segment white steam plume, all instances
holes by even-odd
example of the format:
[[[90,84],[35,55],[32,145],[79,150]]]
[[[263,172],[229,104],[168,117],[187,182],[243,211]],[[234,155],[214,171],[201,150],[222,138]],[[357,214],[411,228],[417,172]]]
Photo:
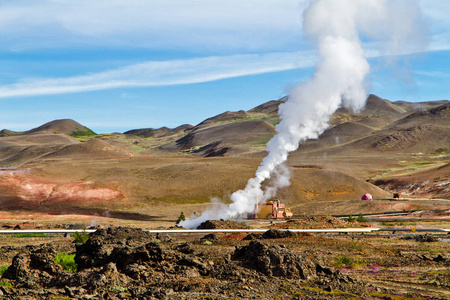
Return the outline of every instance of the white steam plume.
[[[264,202],[275,195],[277,189],[289,185],[289,170],[284,165],[289,153],[297,149],[300,142],[316,138],[327,128],[331,115],[341,106],[358,111],[364,107],[367,96],[364,85],[365,79],[370,69],[360,36],[378,38],[387,46],[387,52],[396,50],[402,45],[409,46],[414,44],[409,42],[420,21],[418,6],[415,1],[351,0],[319,0],[311,3],[304,13],[304,29],[306,34],[317,47],[319,54],[319,61],[314,74],[307,82],[297,84],[290,93],[288,100],[280,105],[279,110],[281,121],[276,127],[277,134],[267,144],[267,155],[256,172],[255,177],[250,179],[245,188],[232,194],[231,199],[233,203],[215,210],[207,210],[199,218],[191,218],[179,224],[187,228],[196,228],[201,222],[211,219],[228,219],[237,217],[242,214],[254,212],[255,204]],[[271,180],[264,189],[262,185],[267,180]]]

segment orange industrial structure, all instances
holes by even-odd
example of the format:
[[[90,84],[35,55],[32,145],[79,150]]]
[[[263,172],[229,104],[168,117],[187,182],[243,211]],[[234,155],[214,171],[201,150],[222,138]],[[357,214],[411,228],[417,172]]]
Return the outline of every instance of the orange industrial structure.
[[[289,209],[285,208],[285,206],[279,199],[268,200],[265,204],[256,204],[254,213],[248,214],[248,219],[281,219],[288,218],[292,217],[292,213]]]

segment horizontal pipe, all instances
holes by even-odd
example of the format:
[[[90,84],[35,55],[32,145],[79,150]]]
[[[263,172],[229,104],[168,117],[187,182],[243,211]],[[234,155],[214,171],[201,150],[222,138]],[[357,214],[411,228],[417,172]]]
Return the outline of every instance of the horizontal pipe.
[[[450,232],[450,229],[435,229],[431,228],[427,229],[419,228],[336,228],[331,229],[279,229],[277,230],[304,233],[366,233],[384,231],[390,231],[392,232],[397,231],[420,232]],[[267,229],[177,229],[175,230],[144,230],[153,233],[222,233],[263,233],[269,230]],[[43,230],[0,230],[0,234],[20,234],[33,233],[37,234],[54,233],[76,233],[82,232],[91,233],[97,231],[94,229],[85,229],[87,230],[79,229],[45,229]]]

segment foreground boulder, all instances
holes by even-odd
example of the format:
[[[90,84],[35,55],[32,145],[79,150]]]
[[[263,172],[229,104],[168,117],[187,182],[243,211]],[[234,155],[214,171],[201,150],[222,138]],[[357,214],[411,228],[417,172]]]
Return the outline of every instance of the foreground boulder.
[[[86,243],[76,245],[76,252],[75,261],[78,266],[78,270],[82,270],[90,268],[103,266],[109,262],[110,263],[109,254],[115,247],[132,246],[142,245],[150,242],[155,239],[154,235],[146,231],[144,231],[138,228],[120,227],[111,227],[104,229],[99,229],[89,235],[91,236]]]
[[[290,251],[284,247],[275,245],[271,246],[259,241],[251,241],[249,245],[237,248],[232,257],[235,260],[239,260],[242,266],[253,269],[268,276],[272,276],[292,278],[309,279],[316,275],[315,272],[315,265],[311,260],[301,256],[295,255]]]

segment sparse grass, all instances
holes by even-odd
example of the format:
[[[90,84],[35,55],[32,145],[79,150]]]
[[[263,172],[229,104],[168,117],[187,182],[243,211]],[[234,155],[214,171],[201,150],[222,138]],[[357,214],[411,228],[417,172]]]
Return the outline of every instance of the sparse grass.
[[[212,242],[210,241],[205,241],[201,244],[206,245],[212,245]]]
[[[393,222],[389,221],[384,221],[380,222],[380,225],[388,227],[397,226],[416,226],[417,224],[417,222],[411,222],[397,221]]]
[[[122,287],[122,286],[117,285],[115,286],[111,286],[113,287],[108,288],[109,291],[115,293],[126,292],[128,289],[126,287]]]
[[[426,245],[422,243],[421,243],[417,245],[417,247],[419,251],[428,252],[431,254],[436,254],[440,252],[438,249],[433,248],[429,247]]]
[[[415,163],[411,166],[415,167],[418,167],[430,165],[436,164],[436,162],[417,162],[419,163]]]
[[[301,292],[297,292],[291,291],[291,294],[290,294],[293,300],[294,299],[298,299],[301,297],[299,296],[304,296],[305,294]]]
[[[340,255],[336,257],[335,261],[338,266],[350,266],[352,262],[352,258],[350,256],[344,255]]]
[[[246,144],[250,145],[266,145],[269,140],[274,136],[271,135],[269,136],[268,136],[261,138],[260,139],[251,141]]]
[[[2,265],[4,266],[0,266],[0,276],[2,276],[7,269],[8,269],[9,265]]]
[[[182,150],[181,153],[184,154],[188,154],[197,153],[203,150],[206,146],[207,145],[201,145],[203,146],[198,146],[190,148],[191,149]]]
[[[302,288],[308,290],[314,291],[316,292],[325,294],[330,295],[345,295],[354,296],[354,294],[346,292],[340,290],[334,289],[330,291],[326,291],[326,290],[320,288],[303,286]]]
[[[376,297],[381,299],[385,299],[404,300],[420,300],[431,299],[428,297],[411,297],[400,295],[386,294],[377,292],[373,292],[368,295],[371,296]]]
[[[77,265],[75,262],[75,254],[59,253],[57,253],[54,259],[56,263],[60,264],[63,268],[63,270],[74,273],[77,272]]]
[[[438,154],[442,155],[446,154],[447,150],[443,148],[439,148],[435,150],[435,153]]]
[[[335,259],[335,263],[337,267],[349,266],[352,267],[357,267],[365,263],[364,262],[364,261],[359,258],[358,256],[354,257],[354,258],[348,255],[342,254],[340,255],[338,255]]]
[[[351,248],[355,250],[363,251],[363,247],[362,243],[355,242],[353,239],[351,242]]]
[[[46,234],[34,233],[21,233],[19,234],[12,234],[8,236],[13,237],[21,238],[24,237],[24,238],[37,237],[47,237],[47,235]]]

